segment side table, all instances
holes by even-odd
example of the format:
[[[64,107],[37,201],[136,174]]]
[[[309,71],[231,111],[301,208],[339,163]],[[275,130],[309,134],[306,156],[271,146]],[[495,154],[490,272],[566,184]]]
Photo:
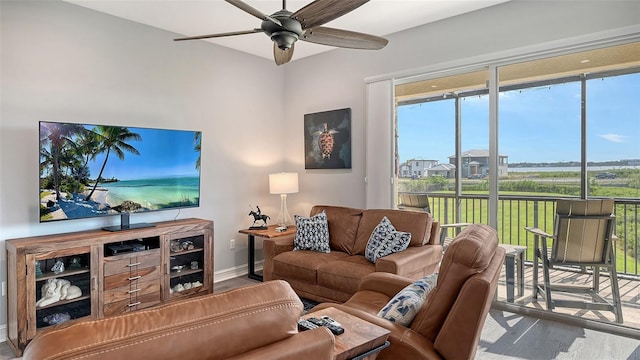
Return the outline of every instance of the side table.
[[[368,322],[355,316],[342,311],[333,307],[329,307],[303,315],[304,318],[328,316],[340,323],[345,330],[343,334],[335,336],[334,355],[334,360],[374,360],[377,356],[379,352],[391,344],[387,341],[390,331],[384,328]]]
[[[278,225],[273,225],[265,229],[243,229],[238,232],[248,235],[248,278],[256,280],[263,281],[263,276],[255,272],[255,237],[266,238],[274,238],[294,234],[296,230],[295,226],[290,226],[284,231],[280,232],[275,230]]]
[[[515,301],[515,273],[517,273],[518,296],[521,297],[524,295],[524,253],[528,247],[522,246],[503,244],[498,245],[506,250],[505,262],[504,260],[505,267],[507,298],[507,302],[514,303]]]

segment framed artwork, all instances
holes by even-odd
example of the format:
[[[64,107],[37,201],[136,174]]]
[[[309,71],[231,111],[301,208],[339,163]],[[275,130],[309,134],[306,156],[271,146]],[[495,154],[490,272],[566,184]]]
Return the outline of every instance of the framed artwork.
[[[304,115],[305,169],[351,169],[351,108],[341,109]]]

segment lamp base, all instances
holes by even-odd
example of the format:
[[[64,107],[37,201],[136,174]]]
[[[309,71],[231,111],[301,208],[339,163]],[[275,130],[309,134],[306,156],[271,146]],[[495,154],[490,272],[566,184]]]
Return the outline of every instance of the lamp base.
[[[280,211],[277,217],[276,222],[279,227],[284,227],[285,229],[294,224],[290,214],[289,213],[287,207],[287,201],[286,203],[287,194],[281,194],[281,202]]]

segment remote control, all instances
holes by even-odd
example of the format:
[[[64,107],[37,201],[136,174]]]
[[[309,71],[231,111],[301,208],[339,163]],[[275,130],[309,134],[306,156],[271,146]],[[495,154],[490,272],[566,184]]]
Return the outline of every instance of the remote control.
[[[344,333],[344,328],[337,326],[335,326],[329,323],[328,323],[324,326],[327,328],[335,335],[339,335]]]
[[[335,320],[328,316],[323,316],[320,318],[326,322],[338,327],[342,327],[340,326],[342,325]]]
[[[325,321],[318,318],[312,317],[307,319],[308,321],[317,326],[325,326],[326,324],[326,322]]]
[[[344,329],[340,326],[336,326],[329,322],[325,320],[313,317],[308,319],[308,321],[315,325],[319,326],[323,326],[327,328],[335,335],[339,335],[343,333],[344,333]]]
[[[304,319],[300,319],[298,322],[298,327],[299,331],[302,331],[314,329],[319,327],[319,326],[309,321]]]

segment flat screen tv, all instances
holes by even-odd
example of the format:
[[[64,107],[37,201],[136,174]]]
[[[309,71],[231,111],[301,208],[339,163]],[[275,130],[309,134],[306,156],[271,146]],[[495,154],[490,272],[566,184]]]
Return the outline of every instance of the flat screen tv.
[[[40,165],[39,174],[40,222],[120,215],[122,225],[105,228],[112,231],[150,226],[150,224],[129,224],[129,214],[200,206],[200,180],[201,132],[193,131],[114,126],[41,121],[39,125],[39,147]]]

